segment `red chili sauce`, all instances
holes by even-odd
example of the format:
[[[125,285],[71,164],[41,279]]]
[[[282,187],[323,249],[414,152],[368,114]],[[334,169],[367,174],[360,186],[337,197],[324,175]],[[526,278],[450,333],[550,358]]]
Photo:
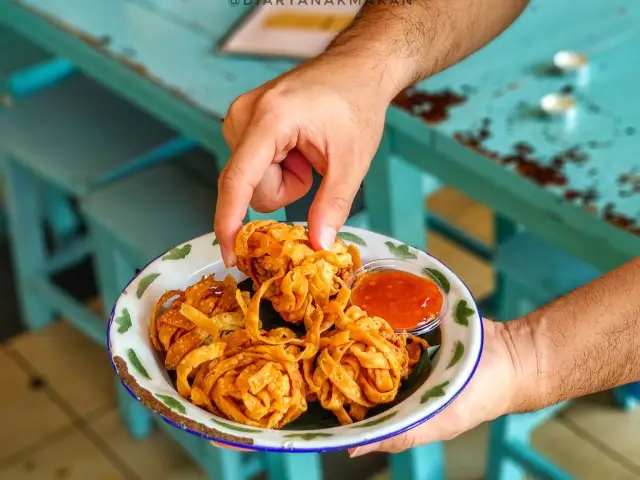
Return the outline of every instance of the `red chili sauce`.
[[[364,310],[371,316],[376,316],[385,319],[394,330],[414,330],[437,318],[443,306],[443,297],[435,282],[427,278],[417,276],[407,272],[395,270],[383,270],[383,271],[367,273],[357,280],[351,296],[351,302]]]

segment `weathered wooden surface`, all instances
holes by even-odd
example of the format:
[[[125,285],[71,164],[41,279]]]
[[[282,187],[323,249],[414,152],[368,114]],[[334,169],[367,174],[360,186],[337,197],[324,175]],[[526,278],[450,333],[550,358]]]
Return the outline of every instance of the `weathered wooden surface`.
[[[563,204],[571,203],[634,237],[640,236],[640,96],[635,92],[640,82],[640,2],[625,0],[533,0],[524,15],[496,41],[461,63],[399,96],[387,120],[392,129],[422,135],[425,147],[451,158],[452,163],[474,151],[473,172],[484,177],[496,175],[497,168],[515,173],[507,178],[515,192],[523,182],[539,185],[541,192],[550,192]],[[16,3],[0,0],[0,15],[34,38],[39,32],[28,32],[32,18],[48,23],[101,55],[78,63],[112,86],[133,97],[134,93],[113,71],[127,69],[136,75],[125,80],[136,83],[136,96],[155,99],[139,102],[157,113],[176,111],[169,119],[206,146],[217,127],[206,119],[222,118],[233,99],[290,68],[294,62],[225,57],[215,53],[215,46],[250,7],[206,0],[119,0],[92,2],[81,0],[20,0]],[[562,91],[575,97],[577,107],[572,114],[550,117],[541,114],[538,103],[545,94]],[[575,50],[588,56],[589,64],[582,73],[563,75],[552,68],[553,55],[560,50]],[[54,34],[49,48],[60,53],[73,53],[74,44],[57,42]]]

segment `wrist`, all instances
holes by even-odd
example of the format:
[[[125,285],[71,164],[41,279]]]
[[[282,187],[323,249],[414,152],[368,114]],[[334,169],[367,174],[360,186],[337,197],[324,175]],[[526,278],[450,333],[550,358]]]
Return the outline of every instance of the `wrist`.
[[[382,52],[368,54],[369,49],[361,50],[347,46],[339,46],[327,51],[312,61],[323,68],[330,67],[336,79],[342,83],[350,81],[358,91],[369,96],[371,100],[375,100],[386,108],[400,92],[408,86],[409,82],[400,76]]]
[[[383,99],[388,104],[403,90],[411,86],[422,78],[421,65],[424,52],[417,58],[412,49],[402,48],[398,39],[405,37],[405,33],[392,25],[385,29],[377,25],[369,25],[375,18],[362,18],[349,28],[341,33],[331,44],[324,53],[317,57],[317,61],[333,63],[342,66],[350,72],[361,84],[365,82],[375,88],[377,96]]]
[[[504,323],[503,337],[511,359],[513,368],[513,388],[504,414],[513,413],[522,413],[536,410],[543,407],[547,404],[548,381],[541,363],[542,356],[537,351],[539,347],[536,342],[535,326],[530,318],[526,318],[515,320]]]

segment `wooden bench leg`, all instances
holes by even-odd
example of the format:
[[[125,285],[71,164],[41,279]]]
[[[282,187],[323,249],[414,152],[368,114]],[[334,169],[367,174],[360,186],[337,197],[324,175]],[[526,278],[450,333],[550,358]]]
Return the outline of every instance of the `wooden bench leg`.
[[[207,440],[198,437],[156,418],[158,426],[184,449],[196,462],[205,473],[208,480],[250,480],[264,471],[261,462],[261,453],[245,453],[223,448],[216,448]],[[172,472],[165,478],[175,480],[198,479],[203,478],[191,468],[186,469],[180,469]]]
[[[112,307],[121,291],[133,275],[136,267],[120,268],[122,262],[107,231],[95,222],[89,222],[90,233],[94,251],[95,268],[99,290],[105,316],[109,315]],[[140,439],[145,437],[152,431],[152,419],[151,414],[144,405],[136,400],[125,388],[118,377],[115,377],[115,384],[119,414],[123,425],[133,438]]]
[[[567,403],[561,403],[536,412],[503,416],[490,423],[490,432],[486,480],[524,480],[526,472],[535,474],[537,478],[548,478],[558,480],[565,480],[571,478],[568,474],[548,460],[530,446],[530,436],[534,429],[551,417]],[[498,271],[498,309],[497,316],[499,321],[507,321],[520,318],[538,308],[549,300],[532,293],[526,285],[517,279]],[[511,225],[505,220],[498,219],[496,236],[500,246],[500,239],[506,240],[517,231],[517,227]]]
[[[443,480],[445,477],[445,461],[444,446],[442,442],[436,442],[430,444],[414,448],[404,452],[397,454],[390,455],[390,462],[391,476],[392,480]]]
[[[11,255],[17,282],[17,294],[21,308],[22,320],[29,329],[39,329],[48,325],[52,320],[52,312],[41,300],[30,291],[29,279],[42,275],[47,257],[41,221],[43,217],[41,207],[40,184],[37,178],[30,172],[9,158],[6,163],[5,174],[6,196],[8,219],[9,240],[11,245]]]
[[[508,442],[513,440],[509,429],[511,418],[507,416],[496,419],[490,424],[489,431],[488,461],[487,465],[486,480],[520,480],[524,478],[524,470],[507,456]],[[512,320],[534,309],[535,305],[529,300],[525,292],[497,270],[496,275],[496,289],[498,297],[498,320],[503,321]],[[516,232],[517,228],[513,223],[501,217],[496,217],[495,224],[495,238],[499,248],[500,243],[508,239]],[[528,442],[528,437],[523,440]]]
[[[224,479],[235,480],[250,480],[246,473],[243,463],[243,454],[238,452],[222,448],[217,448],[210,445],[204,445],[207,450],[205,458],[201,459],[201,464],[207,475],[207,480],[220,480]]]
[[[76,233],[80,224],[79,216],[75,212],[69,199],[63,192],[47,184],[44,195],[46,221],[50,228],[53,238],[53,243],[56,248],[63,248],[71,243],[76,236]]]
[[[149,435],[152,429],[152,424],[149,412],[144,405],[134,398],[126,389],[122,384],[119,377],[115,377],[115,386],[117,393],[117,400],[119,413],[122,424],[133,438],[138,439],[142,439]]]
[[[485,480],[522,480],[525,474],[524,470],[511,460],[507,454],[509,441],[513,441],[514,437],[509,435],[509,424],[511,420],[508,416],[496,419],[491,423],[489,429],[489,443],[487,468]],[[528,441],[527,437],[524,441]]]
[[[493,421],[490,427],[490,452],[485,480],[519,480],[525,478],[525,473],[529,473],[535,478],[554,480],[573,480],[573,477],[550,461],[530,446],[530,435],[535,427],[550,417],[557,411],[565,406],[566,402],[539,411],[522,414],[505,416]]]
[[[267,475],[270,480],[322,480],[323,477],[322,472],[321,458],[319,454],[311,453],[307,454],[293,453],[266,453],[265,456]]]
[[[117,378],[118,398],[118,407],[121,419],[125,427],[133,438],[140,439],[145,437],[152,431],[152,414],[146,407],[127,392],[121,382]],[[106,290],[106,294],[101,296],[103,299],[111,297],[112,301],[105,305],[105,310],[110,311],[112,306],[121,290],[125,287],[128,281],[133,275],[135,268],[131,267],[124,268],[121,256],[114,252],[109,258],[101,253],[96,255],[99,259],[97,263],[99,271],[104,268],[105,259],[110,259],[110,268],[106,271],[111,273],[113,277]],[[105,245],[104,244],[108,237],[103,236],[97,246],[101,252],[104,251]],[[103,273],[98,276],[104,281]]]
[[[638,382],[616,388],[614,391],[614,397],[616,402],[619,406],[625,410],[630,410],[640,405],[640,382]]]
[[[525,471],[508,456],[509,443],[513,441],[528,443],[529,437],[528,432],[518,431],[513,432],[513,417],[505,416],[491,422],[490,427],[486,480],[524,480]],[[515,319],[535,309],[536,305],[529,298],[526,291],[512,280],[497,272],[498,320],[505,321]],[[501,238],[507,239],[513,232],[513,228],[508,222],[497,219],[496,224],[496,236],[498,243]]]

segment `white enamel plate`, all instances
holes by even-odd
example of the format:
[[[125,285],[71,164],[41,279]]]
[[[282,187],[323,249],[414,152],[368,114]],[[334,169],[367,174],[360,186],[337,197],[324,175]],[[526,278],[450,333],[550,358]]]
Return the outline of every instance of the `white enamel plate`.
[[[238,424],[216,416],[192,404],[178,394],[149,340],[149,319],[157,299],[168,290],[184,289],[200,280],[201,276],[213,273],[220,279],[230,272],[239,282],[247,278],[235,269],[227,270],[222,262],[219,248],[213,234],[201,236],[176,247],[153,261],[137,274],[122,293],[112,311],[107,332],[110,358],[123,383],[132,395],[173,425],[198,436],[234,446],[266,451],[313,452],[340,450],[378,441],[394,436],[422,423],[440,412],[466,387],[480,361],[483,339],[482,323],[474,299],[462,281],[441,262],[427,254],[387,237],[360,229],[345,227],[338,235],[345,241],[358,245],[363,262],[384,258],[396,258],[410,261],[425,269],[437,279],[447,296],[447,310],[439,329],[426,338],[432,346],[439,344],[439,348],[430,348],[404,384],[395,402],[372,410],[364,421],[345,426],[338,425],[331,413],[312,403],[307,412],[283,430],[266,430]]]

